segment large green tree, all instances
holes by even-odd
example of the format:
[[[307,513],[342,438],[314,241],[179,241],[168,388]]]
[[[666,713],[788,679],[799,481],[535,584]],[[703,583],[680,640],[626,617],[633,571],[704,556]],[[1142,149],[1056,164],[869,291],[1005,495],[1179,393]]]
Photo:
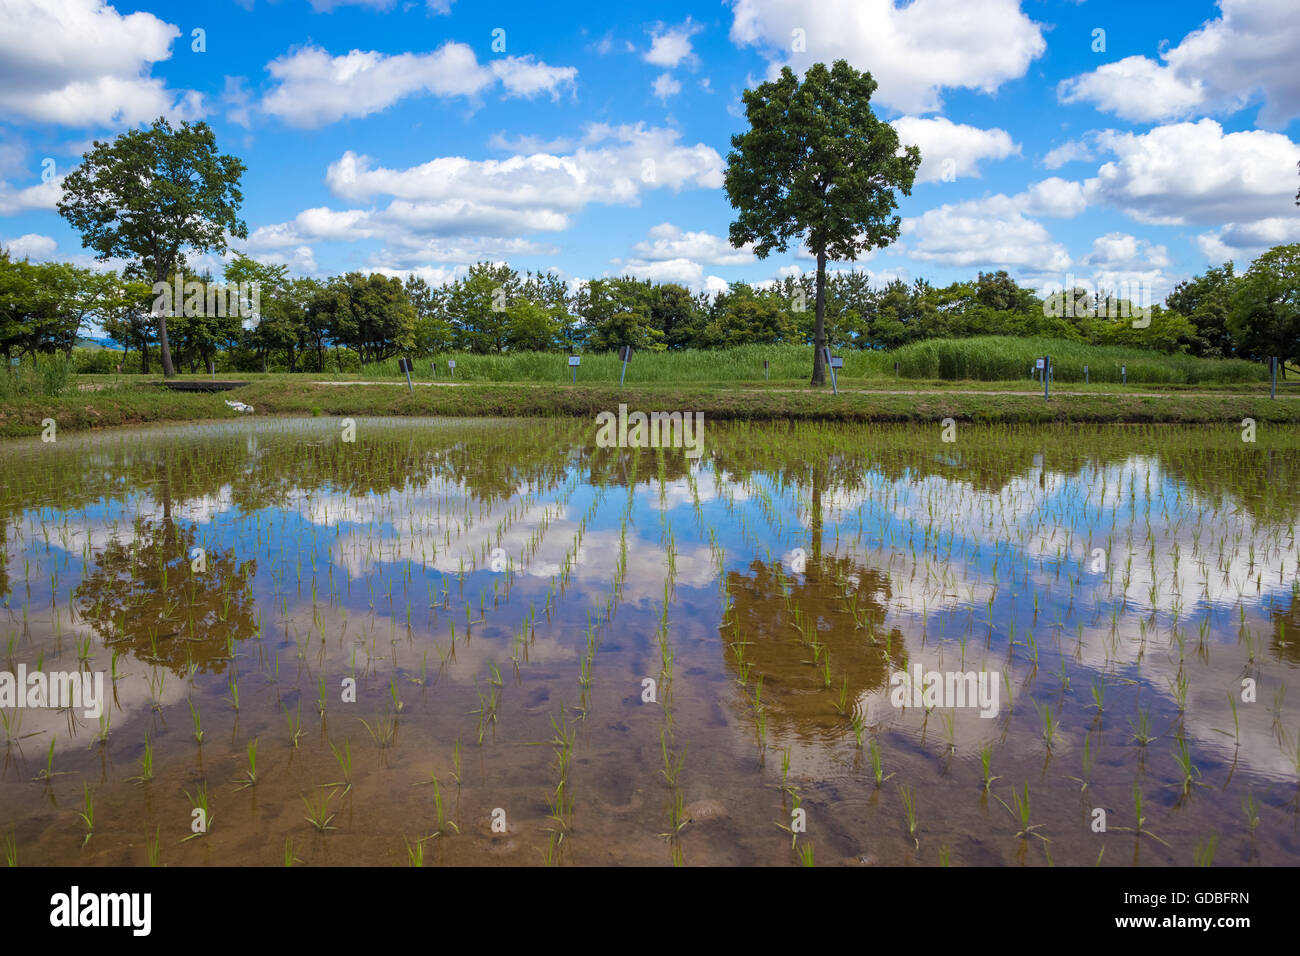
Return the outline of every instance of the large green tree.
[[[1233,344],[1229,321],[1233,295],[1237,280],[1234,274],[1234,264],[1230,261],[1218,268],[1209,268],[1206,273],[1178,283],[1165,300],[1167,307],[1188,319],[1196,328],[1192,349],[1195,354],[1206,357],[1232,357]]]
[[[185,250],[225,252],[227,235],[247,238],[247,226],[237,215],[242,198],[238,183],[246,166],[235,156],[218,154],[214,132],[203,122],[174,129],[165,118],[158,118],[149,129],[128,130],[109,143],[97,141],[65,179],[58,210],[81,235],[83,246],[94,250],[101,261],[115,256],[134,260],[155,283],[164,282],[185,267]],[[165,314],[158,317],[158,333],[164,376],[174,375]]]
[[[825,306],[826,266],[828,259],[853,261],[866,252],[887,245],[899,236],[896,193],[909,195],[921,157],[917,146],[901,148],[896,130],[873,114],[869,101],[878,86],[869,73],[857,71],[842,59],[829,68],[819,63],[809,68],[802,83],[787,66],[778,78],[743,93],[750,130],[733,136],[724,183],[730,202],[740,213],[728,232],[735,248],[753,242],[755,254],[763,259],[773,251],[786,251],[789,241],[800,238],[817,262],[813,385],[824,384]]]
[[[401,279],[376,273],[367,275],[353,271],[330,282],[333,302],[330,311],[330,330],[331,338],[354,349],[360,356],[362,363],[382,361],[410,350],[415,342],[416,311],[409,301]]]
[[[1259,256],[1240,278],[1234,290],[1229,322],[1239,354],[1243,357],[1260,360],[1273,356],[1281,358],[1285,376],[1285,363],[1300,360],[1300,243],[1276,246]]]

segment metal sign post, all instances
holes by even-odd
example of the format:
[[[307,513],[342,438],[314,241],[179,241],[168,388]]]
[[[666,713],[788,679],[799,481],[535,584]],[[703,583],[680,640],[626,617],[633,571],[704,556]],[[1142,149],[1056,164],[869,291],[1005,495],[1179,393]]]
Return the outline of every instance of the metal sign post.
[[[412,362],[406,358],[399,358],[399,369],[404,372],[408,385],[408,390],[413,394],[413,386],[411,378]]]
[[[1126,364],[1121,366],[1122,378],[1122,384],[1126,385],[1127,379]]]
[[[900,364],[897,360],[894,364],[895,366],[895,375],[897,381],[900,376]]]
[[[1089,384],[1089,367],[1085,364],[1084,368],[1085,376],[1085,384]]]
[[[1275,356],[1271,358],[1271,377],[1270,398],[1275,400],[1276,396],[1277,372],[1278,368],[1278,358]]]
[[[448,365],[450,371],[450,375],[454,380],[454,374],[456,366],[455,360],[449,360]]]
[[[769,377],[769,362],[765,358],[763,363],[764,371],[765,381],[767,381]]]
[[[836,369],[841,368],[843,364],[843,358],[832,356],[829,347],[825,346],[823,351],[826,361],[831,373],[833,389],[833,394],[838,395],[837,380]]]
[[[1047,400],[1050,395],[1050,384],[1052,377],[1052,371],[1050,355],[1045,357],[1044,386],[1044,396]]]
[[[622,361],[622,371],[620,377],[620,387],[623,386],[627,365],[631,358],[632,350],[630,346],[622,346],[619,354]]]
[[[568,365],[573,369],[573,382],[576,386],[576,377],[578,368],[580,364],[580,357],[575,355],[568,357]]]

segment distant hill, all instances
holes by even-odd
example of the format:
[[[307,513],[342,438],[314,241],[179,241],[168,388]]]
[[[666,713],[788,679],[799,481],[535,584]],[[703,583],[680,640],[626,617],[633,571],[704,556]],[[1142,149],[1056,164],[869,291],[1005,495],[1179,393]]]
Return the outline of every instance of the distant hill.
[[[101,338],[97,337],[80,336],[76,342],[76,347],[91,349],[109,349],[118,351],[122,351],[123,347],[110,338],[105,337]]]

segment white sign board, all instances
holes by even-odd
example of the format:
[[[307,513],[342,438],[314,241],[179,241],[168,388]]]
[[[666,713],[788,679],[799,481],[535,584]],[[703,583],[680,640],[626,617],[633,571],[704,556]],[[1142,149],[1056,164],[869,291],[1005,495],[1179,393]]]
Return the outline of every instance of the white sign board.
[[[456,364],[455,360],[449,360],[448,363],[448,367],[453,370],[456,366]]]
[[[1036,360],[1036,369],[1043,369],[1045,366],[1045,361],[1042,357]]]
[[[572,367],[576,367],[580,365],[580,356],[568,356],[568,365]]]
[[[841,357],[835,356],[831,358],[830,363],[831,367],[838,369],[843,367],[843,358]]]

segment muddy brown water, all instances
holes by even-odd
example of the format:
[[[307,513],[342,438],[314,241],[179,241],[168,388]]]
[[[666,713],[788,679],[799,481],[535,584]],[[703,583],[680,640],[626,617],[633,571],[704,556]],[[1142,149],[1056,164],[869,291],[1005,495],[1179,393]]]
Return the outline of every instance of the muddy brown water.
[[[88,864],[406,865],[420,851],[425,865],[777,865],[1034,864],[1168,865],[1300,863],[1300,643],[1295,526],[1300,506],[1300,441],[1279,429],[1242,442],[1240,429],[961,427],[948,443],[938,427],[708,426],[698,461],[678,449],[597,448],[592,421],[356,420],[352,442],[339,419],[284,419],[118,431],[3,444],[0,670],[103,675],[105,717],[5,700],[0,832],[19,865]],[[987,674],[990,716],[951,698],[897,702],[895,674]]]

